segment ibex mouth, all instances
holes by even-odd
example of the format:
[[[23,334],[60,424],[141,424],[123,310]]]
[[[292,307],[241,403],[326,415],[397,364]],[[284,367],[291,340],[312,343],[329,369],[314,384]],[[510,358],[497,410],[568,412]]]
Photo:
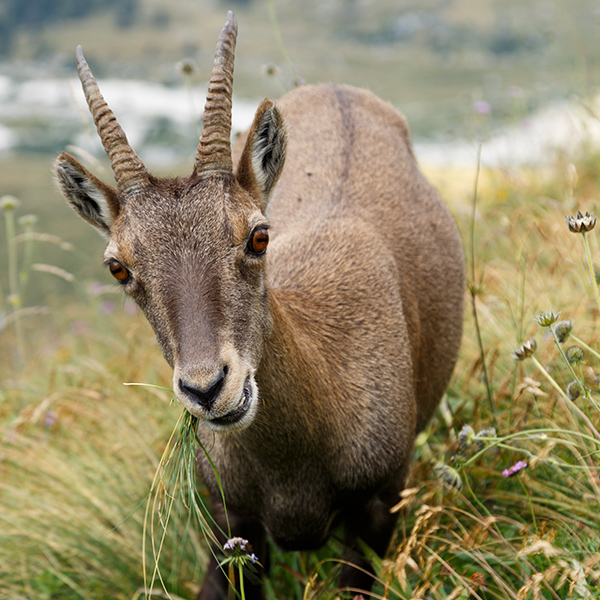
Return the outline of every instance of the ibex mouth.
[[[235,429],[243,427],[242,421],[248,412],[253,402],[253,387],[250,377],[245,382],[242,395],[240,399],[241,404],[234,411],[219,417],[207,421],[208,426],[216,430]]]

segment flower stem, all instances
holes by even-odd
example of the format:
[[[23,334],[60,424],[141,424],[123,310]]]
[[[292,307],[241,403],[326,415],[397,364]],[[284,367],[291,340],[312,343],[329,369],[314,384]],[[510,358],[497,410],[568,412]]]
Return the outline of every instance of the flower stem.
[[[588,352],[592,354],[599,360],[600,360],[600,354],[584,342],[571,333],[570,336],[576,343],[578,345],[582,347]]]
[[[244,582],[243,567],[241,560],[238,566],[239,578],[239,587],[240,595],[242,600],[245,600]]]
[[[538,528],[535,516],[535,513],[530,494],[521,477],[517,475],[517,478],[523,489],[527,497],[531,513],[533,526],[536,532],[538,532]]]
[[[17,251],[15,240],[15,208],[4,208],[5,222],[5,226],[7,242],[8,264],[9,301],[8,303],[14,314],[21,306],[21,297],[19,291],[19,283]],[[18,364],[22,364],[24,355],[23,346],[23,338],[21,322],[17,314],[15,319],[16,347]]]
[[[599,308],[600,310],[600,295],[597,284],[594,270],[593,265],[589,243],[587,237],[587,233],[582,231],[582,236],[586,253],[587,260],[591,279],[594,290],[595,296]]]
[[[293,63],[285,47],[279,26],[273,0],[267,0],[267,8],[272,29],[276,39],[276,43],[284,61],[287,64],[295,79],[297,79],[297,73]]]
[[[585,396],[587,397],[588,393],[583,380],[579,378],[576,374],[563,349],[557,338],[554,328],[550,326],[548,328],[554,341],[557,348],[563,360],[570,372],[575,381],[577,382]]]
[[[591,433],[596,439],[600,440],[600,434],[589,419],[569,398],[543,366],[537,359],[535,356],[531,356],[531,359],[539,370],[546,378],[550,384],[554,387],[563,403],[566,407],[570,408],[571,417],[573,412],[577,414],[586,424],[589,428]]]
[[[484,380],[494,426],[498,429],[495,406],[491,385],[488,373],[486,360],[478,317],[476,302],[478,291],[478,287],[475,283],[475,220],[478,192],[478,186],[481,162],[481,143],[478,149],[476,171],[473,196],[470,237],[471,271],[471,280],[468,285],[468,287],[471,297],[472,310],[476,332],[477,339],[480,352]]]

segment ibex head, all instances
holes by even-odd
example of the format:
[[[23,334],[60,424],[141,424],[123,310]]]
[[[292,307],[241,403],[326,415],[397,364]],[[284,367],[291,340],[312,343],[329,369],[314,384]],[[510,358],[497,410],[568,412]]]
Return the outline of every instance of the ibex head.
[[[243,427],[249,425],[259,403],[254,377],[271,324],[265,270],[269,224],[266,215],[269,198],[280,175],[285,158],[287,135],[281,112],[273,102],[265,99],[258,110],[235,174],[233,168],[230,145],[233,68],[237,23],[230,11],[218,42],[194,169],[190,177],[166,180],[153,177],[127,142],[127,138],[101,94],[81,50],[77,49],[77,67],[85,96],[115,176],[116,187],[102,182],[71,156],[62,152],[54,162],[59,188],[75,211],[109,239],[104,261],[112,274],[140,307],[152,325],[165,357],[174,370],[174,391],[184,406],[216,431]]]

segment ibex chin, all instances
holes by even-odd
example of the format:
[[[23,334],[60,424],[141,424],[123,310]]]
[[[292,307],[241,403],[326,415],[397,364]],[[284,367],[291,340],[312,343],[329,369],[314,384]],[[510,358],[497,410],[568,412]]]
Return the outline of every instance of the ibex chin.
[[[223,487],[232,534],[249,540],[262,563],[266,565],[266,533],[283,549],[313,549],[321,546],[338,526],[343,524],[348,563],[340,572],[340,588],[370,590],[372,572],[356,541],[360,539],[380,555],[386,551],[397,518],[388,510],[398,501],[407,477],[415,435],[427,424],[446,388],[456,360],[463,328],[464,261],[459,236],[451,214],[417,168],[404,118],[370,92],[340,85],[305,86],[288,93],[277,103],[264,99],[250,128],[230,149],[233,65],[237,23],[229,12],[217,46],[194,169],[189,177],[162,180],[151,175],[130,146],[78,48],[77,67],[88,104],[115,175],[116,187],[101,181],[67,153],[57,156],[55,170],[60,190],[77,213],[108,237],[105,265],[150,321],[163,353],[174,372],[173,385],[178,399],[190,413],[200,418],[199,436],[209,448]],[[226,530],[221,498],[212,468],[200,453],[197,467],[211,495],[215,519]],[[198,598],[212,600],[227,594],[226,579],[213,559]],[[246,584],[246,598],[263,598],[262,586]]]

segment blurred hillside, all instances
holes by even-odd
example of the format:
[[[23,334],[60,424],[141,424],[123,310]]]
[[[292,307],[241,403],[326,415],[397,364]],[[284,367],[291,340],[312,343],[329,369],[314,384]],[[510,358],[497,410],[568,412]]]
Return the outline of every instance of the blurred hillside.
[[[24,77],[42,77],[62,73],[72,75],[74,47],[81,42],[96,75],[150,80],[170,84],[181,81],[174,64],[187,57],[199,66],[193,78],[203,84],[209,76],[214,45],[228,8],[235,10],[240,26],[237,55],[235,89],[237,95],[248,99],[279,95],[299,77],[308,82],[333,81],[368,87],[406,112],[413,130],[418,135],[468,129],[481,101],[490,104],[493,124],[517,117],[556,99],[590,93],[599,81],[600,31],[600,7],[595,0],[381,0],[267,0],[176,0],[95,0],[84,3],[67,0],[5,0],[0,11],[0,32],[11,30],[10,40],[4,36],[1,72]],[[276,12],[287,61],[271,19],[270,5]],[[264,75],[269,65],[275,66],[276,77]]]
[[[52,184],[51,163],[57,153],[73,145],[96,156],[83,159],[98,175],[109,180],[111,175],[76,80],[74,49],[80,44],[108,100],[137,151],[157,175],[188,173],[197,143],[197,126],[211,69],[215,43],[229,7],[235,11],[239,25],[234,87],[234,128],[246,127],[258,102],[265,97],[278,98],[299,80],[341,82],[369,88],[407,115],[415,143],[416,156],[423,165],[467,165],[469,188],[479,140],[484,140],[482,164],[510,166],[511,162],[549,164],[556,155],[546,149],[555,142],[578,155],[588,151],[582,141],[600,122],[597,95],[600,78],[600,8],[596,0],[318,0],[87,0],[0,0],[0,26],[0,195],[11,194],[23,201],[19,214],[36,214],[43,229],[86,249],[87,261],[80,251],[68,256],[50,251],[44,259],[90,278],[99,277],[103,241],[73,215]],[[194,66],[188,86],[179,67],[184,59]],[[0,264],[4,264],[4,242],[0,246]]]

